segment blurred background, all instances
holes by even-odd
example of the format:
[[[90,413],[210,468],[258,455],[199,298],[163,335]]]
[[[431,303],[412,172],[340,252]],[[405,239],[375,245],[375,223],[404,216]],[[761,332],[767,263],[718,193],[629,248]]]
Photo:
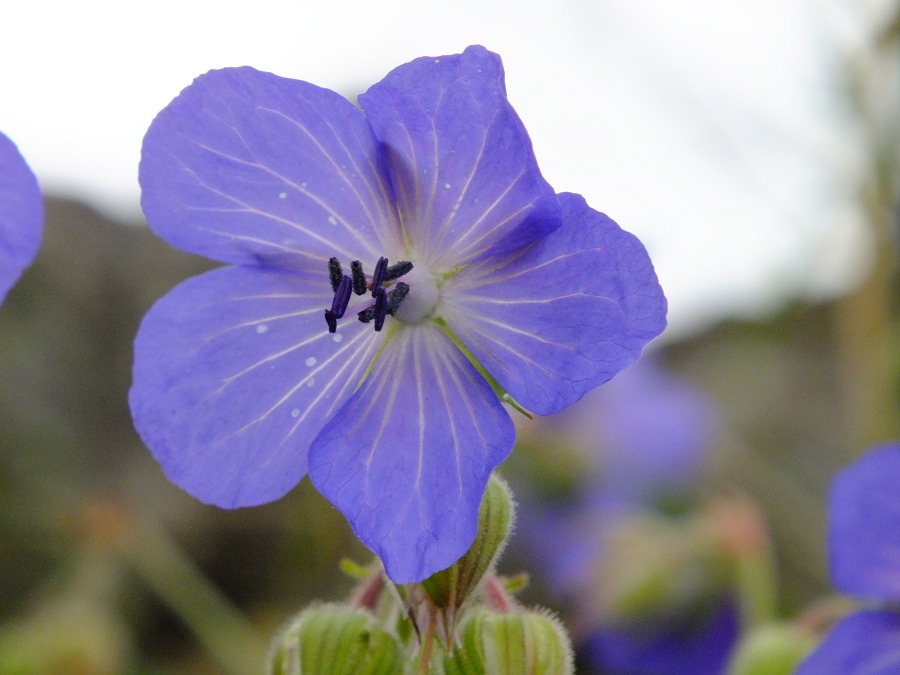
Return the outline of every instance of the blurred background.
[[[211,68],[244,64],[327,86],[353,98],[395,66],[418,56],[452,53],[479,42],[503,56],[510,99],[530,131],[544,175],[557,190],[578,192],[646,243],[670,302],[670,328],[641,362],[563,415],[520,423],[520,445],[503,468],[520,502],[518,527],[499,571],[531,573],[521,601],[558,610],[580,649],[580,673],[720,673],[742,629],[778,617],[797,617],[830,590],[824,546],[825,497],[831,474],[878,440],[899,438],[896,258],[900,147],[900,4],[894,0],[765,0],[755,3],[647,0],[349,2],[161,0],[140,10],[100,0],[80,2],[19,3],[3,11],[7,35],[0,45],[0,129],[15,141],[37,174],[47,199],[44,241],[37,259],[0,309],[0,673],[256,673],[270,635],[311,599],[341,599],[353,585],[337,568],[341,557],[369,561],[342,518],[306,481],[277,504],[229,512],[202,505],[168,483],[132,428],[127,406],[133,336],[148,307],[178,282],[212,265],[158,241],[142,221],[136,175],[142,136],[154,115],[197,75]]]

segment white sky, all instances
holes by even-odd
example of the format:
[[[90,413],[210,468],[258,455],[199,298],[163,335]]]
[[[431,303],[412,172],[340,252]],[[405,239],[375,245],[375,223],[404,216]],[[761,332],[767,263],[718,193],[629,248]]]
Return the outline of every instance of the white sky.
[[[142,136],[153,116],[197,75],[212,68],[245,64],[353,94],[364,90],[395,66],[418,56],[454,53],[473,43],[481,43],[504,57],[509,97],[530,131],[543,172],[558,191],[577,191],[647,243],[670,302],[670,323],[673,336],[724,314],[758,314],[799,293],[829,294],[852,283],[867,252],[854,206],[835,180],[845,179],[850,132],[839,126],[832,73],[837,55],[822,0],[375,0],[156,0],[142,4],[94,0],[34,0],[5,7],[0,55],[0,128],[18,144],[47,191],[80,197],[118,215],[138,213],[137,167]]]

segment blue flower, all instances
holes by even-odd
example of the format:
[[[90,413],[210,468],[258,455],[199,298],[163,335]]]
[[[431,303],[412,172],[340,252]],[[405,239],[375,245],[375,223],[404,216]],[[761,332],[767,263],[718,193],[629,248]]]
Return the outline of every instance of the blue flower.
[[[33,260],[39,247],[43,217],[43,202],[36,178],[12,141],[0,132],[0,303],[5,299],[7,293],[21,275],[23,271]]]
[[[724,599],[705,615],[688,619],[680,626],[675,622],[655,630],[645,626],[643,631],[603,627],[589,634],[579,648],[579,656],[597,672],[630,675],[722,675],[726,670],[729,657],[740,635],[739,613],[732,600]]]
[[[585,481],[589,492],[607,502],[614,497],[623,502],[644,505],[670,493],[684,493],[695,488],[719,435],[718,411],[705,392],[675,376],[660,364],[645,358],[624,372],[607,386],[594,391],[564,413],[548,420],[550,428],[563,432],[562,425],[567,426],[569,435],[578,434],[579,445],[588,451],[597,466],[596,475]]]
[[[506,98],[500,58],[479,46],[458,56],[418,59],[397,68],[359,97],[360,109],[333,91],[245,67],[212,71],[198,78],[158,115],[145,136],[140,171],[142,205],[152,228],[173,245],[229,264],[179,285],[149,311],[136,338],[131,408],[136,427],[171,480],[205,502],[228,508],[266,503],[284,495],[308,473],[316,488],[345,514],[357,536],[380,557],[390,577],[400,583],[420,580],[460,558],[475,537],[477,510],[490,473],[507,456],[514,442],[514,426],[500,399],[505,394],[539,415],[561,410],[638,358],[641,348],[665,326],[665,300],[641,242],[573,194],[556,195],[538,170],[527,133]]]
[[[653,510],[660,502],[686,500],[695,490],[719,435],[718,412],[706,393],[671,373],[651,358],[645,357],[602,388],[598,388],[558,415],[542,419],[522,430],[523,450],[533,455],[551,446],[556,456],[549,466],[567,472],[565,496],[554,484],[545,495],[548,470],[523,475],[524,481],[508,475],[518,496],[517,538],[510,543],[528,546],[527,556],[535,557],[556,589],[585,597],[579,585],[586,582],[595,563],[602,557],[603,541],[609,530],[624,518]],[[542,469],[540,457],[531,459]]]
[[[832,581],[840,591],[865,600],[865,608],[850,614],[836,624],[821,643],[796,671],[798,675],[893,675],[900,672],[900,613],[897,609],[900,596],[900,473],[900,444],[888,443],[877,447],[836,475],[830,492],[828,544]]]
[[[722,544],[695,533],[713,530],[702,510],[687,521],[685,512],[675,519],[665,518],[656,507],[687,502],[716,443],[719,430],[717,410],[706,394],[645,357],[605,386],[594,391],[562,413],[542,421],[539,434],[528,436],[532,448],[557,447],[567,439],[585,460],[571,503],[561,504],[558,497],[538,510],[529,500],[527,491],[520,493],[517,523],[518,539],[538,561],[552,590],[568,599],[578,631],[573,637],[580,662],[593,672],[635,675],[720,675],[741,632],[738,609],[729,586],[710,574],[709,549],[718,549]],[[632,592],[625,604],[615,592],[625,590],[618,582],[648,579],[651,585],[664,576],[671,584]],[[673,541],[692,542],[675,551]],[[662,559],[671,562],[671,569],[657,567]],[[692,589],[679,595],[672,590],[680,587]],[[635,612],[638,597],[646,606]]]

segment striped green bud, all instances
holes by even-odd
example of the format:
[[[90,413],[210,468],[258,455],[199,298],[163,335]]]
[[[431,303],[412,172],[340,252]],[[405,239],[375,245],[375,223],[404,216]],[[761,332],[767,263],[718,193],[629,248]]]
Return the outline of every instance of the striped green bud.
[[[269,675],[398,675],[406,672],[407,662],[396,639],[390,634],[377,626],[371,614],[362,609],[330,604],[312,606],[300,613],[282,632],[274,642],[268,670]]]
[[[474,542],[466,554],[450,567],[434,574],[421,584],[435,605],[453,615],[474,592],[485,575],[493,566],[502,551],[510,532],[514,518],[514,507],[510,490],[504,481],[492,474],[479,509],[478,529]]]
[[[521,612],[499,613],[481,609],[470,614],[460,627],[460,644],[452,653],[444,656],[445,675],[483,675],[488,672],[494,675],[570,675],[574,673],[573,654],[569,638],[557,620],[544,614],[535,612]]]

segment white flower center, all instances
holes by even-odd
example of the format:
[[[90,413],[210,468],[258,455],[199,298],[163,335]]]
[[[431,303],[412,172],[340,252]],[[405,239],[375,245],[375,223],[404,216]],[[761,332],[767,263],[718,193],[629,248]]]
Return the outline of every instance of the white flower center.
[[[433,315],[440,299],[440,291],[437,277],[425,269],[421,265],[415,264],[414,269],[404,276],[401,280],[409,285],[410,289],[408,294],[396,311],[395,318],[406,323],[417,323]]]

